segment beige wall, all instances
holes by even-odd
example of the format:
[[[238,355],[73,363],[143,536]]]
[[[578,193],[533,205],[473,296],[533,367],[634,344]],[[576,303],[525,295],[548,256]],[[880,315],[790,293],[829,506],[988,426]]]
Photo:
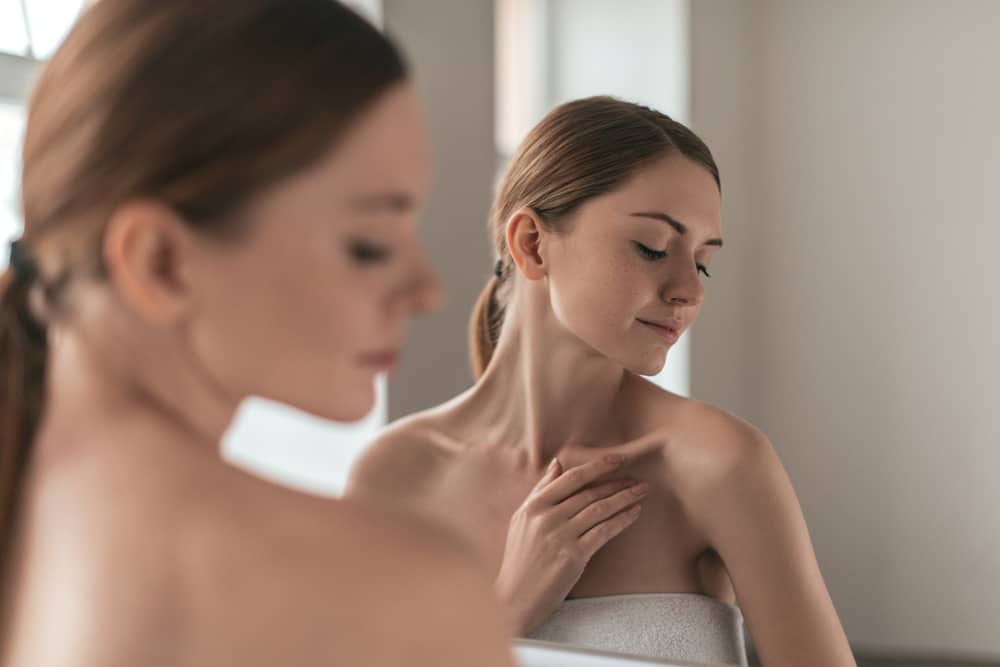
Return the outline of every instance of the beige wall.
[[[471,384],[465,328],[474,303],[492,271],[490,249],[486,225],[496,164],[494,137],[494,23],[493,2],[489,0],[384,0],[385,29],[398,39],[413,64],[427,105],[434,153],[434,183],[430,202],[422,225],[431,256],[449,290],[446,308],[432,318],[416,323],[405,350],[402,367],[389,383],[389,416],[394,419],[450,398]]]
[[[1000,398],[1000,323],[995,306],[1000,270],[992,255],[1000,245],[1000,3],[989,0],[953,2],[894,0],[836,2],[793,0],[697,0],[692,7],[692,121],[717,152],[723,169],[727,247],[717,262],[705,314],[694,334],[693,394],[730,408],[762,427],[773,440],[799,492],[825,576],[854,645],[865,648],[1000,655],[1000,419],[994,406]]]
[[[1000,487],[993,479],[1000,466],[1000,426],[989,403],[1000,396],[1000,326],[990,298],[1000,276],[988,253],[1000,245],[1000,133],[999,41],[1000,3],[887,0],[828,3],[817,0],[697,0],[691,3],[691,122],[711,143],[723,170],[726,247],[713,273],[707,306],[692,339],[692,394],[723,406],[759,424],[772,438],[799,492],[827,581],[854,645],[865,650],[1000,655]],[[491,268],[484,224],[495,169],[493,85],[493,2],[385,1],[386,29],[398,35],[415,64],[430,111],[436,181],[424,228],[431,252],[450,290],[446,311],[416,326],[403,366],[389,388],[392,419],[444,400],[467,386],[465,320]]]

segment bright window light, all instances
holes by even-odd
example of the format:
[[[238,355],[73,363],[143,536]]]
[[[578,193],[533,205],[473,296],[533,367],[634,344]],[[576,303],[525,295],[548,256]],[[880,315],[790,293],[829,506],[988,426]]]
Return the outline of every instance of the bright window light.
[[[22,224],[18,209],[19,155],[24,126],[24,111],[20,105],[0,102],[0,269],[7,265],[8,241],[20,234]]]
[[[32,47],[32,55],[39,59],[45,59],[52,55],[78,17],[84,4],[83,0],[24,0],[27,11],[28,21]]]
[[[24,56],[28,51],[28,38],[24,22],[22,7],[19,0],[0,0],[0,52],[11,53]]]

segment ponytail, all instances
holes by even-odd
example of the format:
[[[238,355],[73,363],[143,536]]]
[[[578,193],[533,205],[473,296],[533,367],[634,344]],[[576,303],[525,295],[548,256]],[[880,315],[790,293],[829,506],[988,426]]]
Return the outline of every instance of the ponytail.
[[[477,381],[484,373],[491,359],[496,347],[502,325],[505,308],[498,301],[497,292],[500,285],[500,281],[497,276],[492,276],[475,304],[469,325],[471,363],[474,377]]]
[[[12,559],[13,545],[19,500],[29,459],[31,446],[42,410],[47,351],[46,333],[44,328],[31,313],[29,299],[34,281],[13,270],[8,270],[0,275],[0,594],[4,588],[5,574]]]

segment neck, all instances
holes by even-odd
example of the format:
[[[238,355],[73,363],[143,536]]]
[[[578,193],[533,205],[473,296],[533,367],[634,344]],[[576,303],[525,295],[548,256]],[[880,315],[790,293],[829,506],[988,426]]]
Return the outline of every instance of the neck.
[[[216,450],[233,417],[239,401],[223,392],[195,361],[181,335],[146,331],[125,335],[120,318],[115,322],[104,322],[100,336],[88,335],[86,328],[55,327],[51,330],[47,380],[46,431],[51,435],[65,433],[78,435],[92,427],[100,427],[108,422],[115,423],[137,416],[156,420],[190,441]],[[47,439],[54,442],[79,439],[55,437]]]
[[[514,298],[507,312],[500,339],[484,375],[462,402],[475,423],[487,425],[483,432],[492,440],[527,448],[529,462],[542,467],[568,445],[595,446],[614,444],[621,441],[624,431],[619,423],[618,404],[627,374],[621,366],[595,351],[569,332],[556,319],[546,299],[522,294]]]

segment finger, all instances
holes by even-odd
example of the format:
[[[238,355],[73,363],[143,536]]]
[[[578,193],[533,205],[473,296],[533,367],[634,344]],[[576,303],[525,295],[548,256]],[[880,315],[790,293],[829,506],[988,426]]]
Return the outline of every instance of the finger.
[[[619,513],[590,529],[579,538],[579,544],[588,560],[601,548],[635,522],[641,511],[641,507],[637,505]]]
[[[648,493],[648,484],[640,483],[606,498],[593,502],[584,508],[569,521],[575,535],[582,535],[596,526],[639,502]]]
[[[538,501],[544,505],[555,505],[561,502],[584,487],[594,482],[603,476],[618,470],[625,462],[625,456],[614,454],[610,454],[565,471],[538,492]]]
[[[552,460],[540,479],[533,488],[531,493],[534,493],[543,488],[559,476],[562,472],[562,467],[558,457],[557,457]]]
[[[638,483],[635,479],[620,479],[606,482],[580,490],[556,506],[557,515],[568,521],[593,503],[609,497]]]

